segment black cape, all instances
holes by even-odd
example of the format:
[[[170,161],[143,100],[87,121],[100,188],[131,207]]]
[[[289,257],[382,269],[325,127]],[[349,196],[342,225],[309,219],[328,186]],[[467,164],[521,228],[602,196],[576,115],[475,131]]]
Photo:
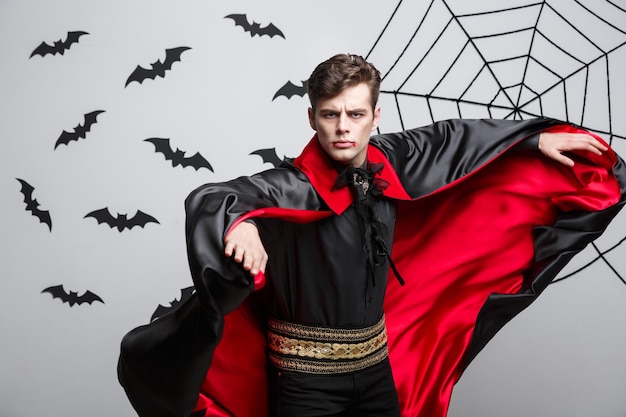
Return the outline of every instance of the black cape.
[[[384,174],[391,184],[385,194],[400,201],[393,256],[407,283],[407,289],[389,283],[387,313],[391,364],[403,362],[394,368],[404,416],[445,416],[452,386],[466,366],[502,326],[531,303],[575,254],[600,235],[625,203],[626,173],[623,161],[611,151],[601,158],[587,154],[575,156],[577,173],[519,149],[524,140],[546,129],[577,130],[553,120],[537,119],[528,121],[476,120],[451,120],[399,133],[373,136],[368,156],[386,163]],[[211,362],[240,363],[226,360],[228,356],[215,348],[242,334],[224,327],[225,318],[241,324],[235,317],[243,306],[249,312],[259,312],[249,296],[261,283],[263,276],[255,280],[237,264],[223,256],[223,239],[233,225],[247,218],[279,217],[289,221],[311,221],[341,212],[351,201],[350,195],[331,193],[329,185],[334,180],[313,139],[300,157],[276,169],[224,183],[205,185],[192,192],[186,201],[187,217],[186,226],[189,261],[196,294],[177,310],[127,334],[122,341],[118,370],[119,379],[137,413],[143,417],[189,416],[202,394],[205,402],[238,417],[264,415],[263,391],[257,384],[259,380],[248,375],[228,376],[214,369],[230,369]],[[554,182],[566,188],[545,191],[554,194],[541,199],[555,206],[545,223],[526,227],[532,232],[530,253],[519,268],[506,276],[507,283],[480,290],[488,296],[480,299],[459,335],[455,326],[442,328],[442,318],[465,300],[455,300],[448,289],[459,283],[458,276],[472,275],[472,267],[453,278],[427,280],[427,270],[449,262],[436,253],[415,264],[432,242],[423,233],[435,219],[454,225],[455,201],[474,190],[497,188],[497,195],[512,194],[500,183],[540,171],[537,184],[520,182],[515,193],[531,195],[538,190],[534,185]],[[450,333],[459,339],[462,347],[450,361],[438,361],[422,369],[418,358],[425,349],[432,354],[442,351],[441,342]],[[424,331],[435,329],[445,333],[424,348]],[[446,235],[475,222],[471,217],[444,234],[448,243],[457,238]],[[247,379],[251,390],[244,393],[236,380]],[[421,305],[416,300],[434,293],[430,305]],[[447,205],[446,218],[437,217],[439,204]],[[496,201],[488,193],[480,203]],[[465,203],[474,218],[478,210]],[[252,324],[262,334],[263,322]],[[430,320],[429,328],[420,328],[421,322]],[[562,183],[553,179],[555,174],[564,178]],[[462,209],[458,218],[468,217]],[[244,342],[260,339],[256,335]],[[439,303],[444,295],[449,301]]]

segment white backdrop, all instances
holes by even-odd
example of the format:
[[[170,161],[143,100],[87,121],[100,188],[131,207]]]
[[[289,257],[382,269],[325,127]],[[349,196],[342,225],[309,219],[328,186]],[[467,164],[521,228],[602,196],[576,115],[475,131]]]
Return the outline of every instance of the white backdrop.
[[[306,121],[307,96],[273,96],[288,80],[299,86],[317,63],[340,51],[367,55],[384,74],[381,133],[452,117],[527,117],[542,114],[578,123],[601,134],[622,156],[626,155],[626,2],[622,0],[513,0],[389,2],[287,1],[132,0],[86,1],[0,0],[0,137],[5,150],[0,153],[1,236],[0,345],[0,417],[134,416],[133,411],[116,379],[116,364],[120,339],[130,329],[148,321],[159,305],[169,306],[191,282],[185,257],[183,199],[198,185],[256,172],[270,167],[253,151],[274,147],[279,156],[296,156],[313,134]],[[454,393],[449,416],[582,416],[621,417],[626,416],[626,242],[626,213],[621,213],[602,238],[582,252],[536,303],[503,329],[466,371]],[[144,139],[168,137],[172,148],[203,155],[213,169],[175,166]],[[130,218],[139,210],[158,220],[120,231],[85,215],[102,208]],[[165,49],[188,47],[162,76],[128,83],[134,68],[165,60]],[[262,27],[272,22],[285,36],[253,36],[225,15],[242,14]],[[49,212],[49,226],[27,209],[18,178],[31,185],[39,210]],[[52,45],[78,31],[87,32],[54,53],[35,53],[42,42]],[[71,133],[94,111],[100,112],[85,134],[60,143],[64,131]],[[43,290],[60,284],[76,303],[72,304]],[[81,302],[86,291],[92,291],[101,301]]]

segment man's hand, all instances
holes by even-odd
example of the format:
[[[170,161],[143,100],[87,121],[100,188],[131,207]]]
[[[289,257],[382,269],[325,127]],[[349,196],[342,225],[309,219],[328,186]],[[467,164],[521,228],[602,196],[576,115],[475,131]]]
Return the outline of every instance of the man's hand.
[[[579,150],[589,151],[599,155],[608,150],[608,148],[591,135],[583,133],[554,133],[544,132],[540,134],[538,147],[543,154],[567,166],[573,166],[575,161],[564,155],[563,152]]]
[[[229,257],[233,256],[234,261],[238,263],[243,263],[244,270],[248,270],[254,276],[261,272],[265,272],[268,256],[262,243],[256,226],[247,222],[242,222],[232,229],[225,239],[225,255]]]

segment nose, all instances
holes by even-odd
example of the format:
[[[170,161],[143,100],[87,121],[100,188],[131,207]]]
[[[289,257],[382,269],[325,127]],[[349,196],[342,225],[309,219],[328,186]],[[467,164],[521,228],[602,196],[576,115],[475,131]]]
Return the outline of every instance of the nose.
[[[346,114],[342,112],[337,119],[337,123],[336,130],[337,128],[337,133],[347,133],[349,130],[349,123],[348,118]]]

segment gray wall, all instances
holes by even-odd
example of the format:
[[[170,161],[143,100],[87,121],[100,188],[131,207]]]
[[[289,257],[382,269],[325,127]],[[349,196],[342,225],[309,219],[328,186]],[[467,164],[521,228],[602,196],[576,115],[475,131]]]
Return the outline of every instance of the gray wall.
[[[367,55],[386,75],[382,89],[402,93],[381,95],[383,133],[454,117],[511,117],[517,111],[525,117],[543,114],[579,123],[601,134],[621,154],[626,156],[626,79],[626,3],[622,0],[550,0],[541,5],[475,16],[471,14],[533,4],[534,0],[432,1],[411,2],[263,1],[84,1],[0,0],[0,135],[4,150],[0,154],[1,236],[0,347],[0,416],[9,417],[44,415],[53,417],[135,415],[115,379],[119,341],[129,329],[148,321],[158,305],[168,306],[191,284],[185,255],[183,199],[196,186],[270,168],[252,151],[275,147],[279,156],[295,156],[313,134],[306,121],[307,96],[272,97],[287,80],[299,85],[318,62],[339,51]],[[578,256],[562,275],[583,269],[549,288],[537,303],[508,325],[470,366],[455,390],[449,416],[626,416],[626,332],[626,213],[621,213],[604,236]],[[169,138],[172,148],[202,154],[214,169],[173,166],[145,138]],[[189,47],[163,76],[125,85],[134,68],[164,59],[166,48]],[[102,208],[131,217],[140,209],[159,221],[120,231],[85,215]],[[263,26],[273,21],[285,37],[251,36],[225,15],[242,12]],[[62,54],[31,55],[40,44],[64,40],[70,31],[88,32]],[[41,210],[50,212],[51,229],[27,210],[17,177],[29,183]],[[58,285],[81,296],[88,289],[103,300],[71,305],[42,290]],[[102,111],[83,137],[55,146],[63,131],[71,132],[92,111]]]

